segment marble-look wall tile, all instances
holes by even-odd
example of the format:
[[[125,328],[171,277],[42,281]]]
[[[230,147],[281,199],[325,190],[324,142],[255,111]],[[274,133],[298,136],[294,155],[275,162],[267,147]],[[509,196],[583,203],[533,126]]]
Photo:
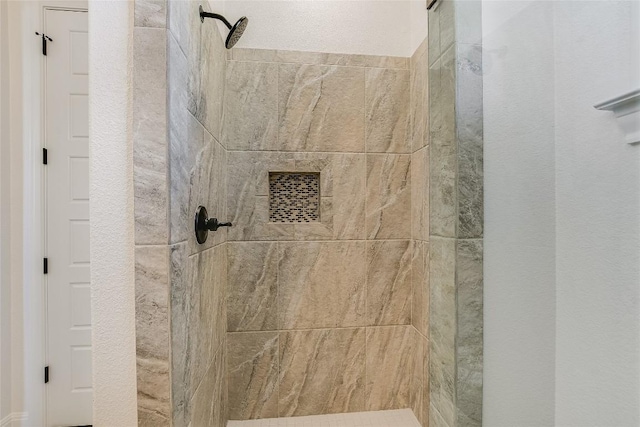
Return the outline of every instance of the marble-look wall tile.
[[[410,90],[410,141],[412,151],[416,151],[426,145],[428,140],[428,113],[428,67],[427,63],[426,52],[416,52],[418,55],[411,58],[411,64],[410,69],[411,73]]]
[[[424,415],[427,414],[426,419],[428,423],[428,409],[426,411],[423,406],[426,402],[428,406],[428,400],[425,400],[425,387],[428,388],[428,377],[425,377],[425,358],[428,358],[428,344],[426,338],[421,334],[415,328],[411,328],[411,335],[413,354],[414,355],[411,366],[410,401],[410,406],[421,425],[426,425]]]
[[[133,83],[134,194],[135,238],[136,244],[166,244],[168,240],[168,217],[167,160],[167,135],[166,102],[167,93],[166,62],[166,33],[165,29],[147,28],[134,28]]]
[[[422,335],[427,336],[429,329],[429,307],[430,297],[429,274],[429,243],[424,241],[414,240],[413,245],[412,278],[412,324]]]
[[[189,202],[187,211],[181,210],[181,214],[186,216],[183,223],[187,226],[186,234],[188,237],[191,253],[202,251],[226,241],[228,234],[228,227],[223,227],[215,231],[209,231],[207,240],[202,244],[197,243],[193,228],[193,219],[198,206],[204,206],[207,210],[209,218],[217,218],[222,222],[227,222],[227,198],[226,194],[227,188],[227,152],[205,129],[203,144],[199,147],[193,147],[194,151],[191,155],[195,155],[188,171],[189,176],[188,191]]]
[[[402,155],[388,154],[384,155],[372,154],[367,156],[367,169],[366,230],[368,239],[402,239],[411,238],[410,181],[410,155]]]
[[[337,151],[364,152],[364,69],[333,66],[300,65],[280,64],[279,69],[279,126],[278,149],[284,151]]]
[[[437,9],[428,12],[428,64],[431,65],[439,58],[441,54],[440,45],[440,24],[439,26],[440,17]]]
[[[211,169],[209,156],[203,157],[203,152],[212,150],[212,146],[204,142],[204,130],[198,121],[185,110],[182,111],[186,117],[170,122],[169,143],[170,219],[170,242],[175,243],[187,240],[193,236],[193,216],[196,211],[192,211],[191,198],[195,204],[197,198],[192,192],[192,177],[200,176],[202,172],[208,173]],[[210,165],[202,171],[203,162]]]
[[[136,338],[137,372],[138,405],[139,425],[169,426],[171,414],[170,401],[169,348],[170,337],[169,324],[169,258],[167,245],[136,247],[135,252]]]
[[[365,328],[354,329],[329,329],[281,332],[279,337],[280,357],[280,378],[279,413],[280,417],[364,411],[365,410],[364,387],[365,365]]]
[[[429,148],[424,148],[412,154],[411,159],[411,186],[412,238],[420,240],[428,240],[429,236]]]
[[[436,11],[439,15],[440,45],[441,52],[443,53],[455,42],[455,30],[456,26],[455,17],[455,5],[460,2],[457,0],[444,0]]]
[[[339,239],[363,239],[365,235],[364,222],[365,194],[365,154],[292,153],[280,152],[230,152],[228,171],[229,186],[228,193],[229,216],[235,224],[229,231],[229,240],[316,240]],[[268,199],[269,195],[268,180],[269,172],[320,172],[321,213],[319,222],[303,223],[274,223],[269,221]]]
[[[457,365],[456,399],[457,409],[457,427],[478,427],[482,425],[482,399],[483,339],[483,243],[481,239],[459,240],[457,246],[456,268],[457,274]]]
[[[482,72],[482,51],[480,46],[466,45],[456,45],[457,64],[456,79],[456,130],[458,150],[458,173],[457,188],[458,210],[458,238],[475,238],[482,237],[484,217],[483,202],[483,99]]]
[[[415,354],[412,337],[413,327],[409,326],[391,326],[387,327],[380,327],[366,328],[366,410],[381,410],[403,408],[410,407],[410,385]]]
[[[228,333],[228,342],[229,412],[229,418],[233,420],[243,420],[261,418],[272,418],[278,416],[278,387],[279,359],[278,332],[251,332],[247,333]]]
[[[229,152],[228,165],[228,189],[227,193],[228,201],[228,217],[235,225],[228,230],[228,240],[292,240],[294,235],[294,225],[286,223],[269,223],[268,176],[268,171],[291,171],[295,166],[295,159],[291,154],[283,153],[249,152]]]
[[[278,257],[277,244],[273,242],[238,242],[228,244],[228,314],[227,325],[228,331],[260,331],[277,329],[277,279]]]
[[[429,192],[430,200],[430,235],[449,237],[456,237],[457,209],[456,186],[457,164],[457,153],[455,139],[455,67],[454,49],[450,48],[443,55],[442,59],[434,64],[430,69],[430,128],[431,132],[430,145],[430,188]]]
[[[203,376],[200,386],[196,391],[191,402],[192,409],[191,426],[225,427],[227,419],[227,395],[226,391],[227,387],[226,372],[226,352],[224,348],[220,348],[216,353],[208,368],[207,372]]]
[[[366,242],[367,256],[367,271],[366,292],[367,304],[366,308],[368,325],[397,325],[410,324],[411,320],[411,256],[412,252],[411,241],[406,240],[392,241],[370,241]]]
[[[222,137],[223,144],[230,150],[268,150],[277,148],[278,140],[278,64],[251,62],[245,62],[229,61],[226,76],[225,103],[224,101]]]
[[[315,223],[295,224],[295,240],[351,239],[365,239],[365,185],[366,163],[364,154],[341,154],[295,153],[295,171],[308,172],[320,172],[321,182],[320,192],[322,204],[321,208],[320,221]]]
[[[216,354],[223,348],[226,331],[226,286],[227,272],[226,245],[220,245],[192,256],[188,256],[188,244],[182,243],[171,247],[171,288],[172,382],[173,426],[187,426],[191,418],[195,415],[192,405],[192,399],[196,390],[200,390]]]
[[[191,270],[188,266],[188,250],[186,242],[170,246],[170,276],[171,356],[171,369],[172,423],[173,427],[187,427],[191,416],[191,409],[190,405],[192,385],[192,366],[193,362],[190,349],[192,342],[190,318],[191,306],[191,293],[192,283]]]
[[[409,122],[409,103],[410,93],[409,86],[410,74],[408,70],[374,68],[365,70],[365,108],[366,120],[365,124],[366,138],[366,151],[370,153],[409,153],[411,149],[408,132]]]
[[[430,242],[430,263],[429,270],[431,293],[429,312],[430,367],[429,371],[430,379],[430,402],[449,425],[455,425],[455,376],[456,368],[455,364],[456,306],[456,244],[455,239],[433,237]]]
[[[429,418],[428,427],[454,427],[454,424],[449,424],[439,412],[433,404],[430,404],[429,414]]]
[[[365,322],[365,242],[346,241],[344,242],[315,242],[279,243],[278,295],[279,329],[292,329],[363,326]]]
[[[199,63],[200,77],[199,95],[197,99],[196,116],[203,125],[205,129],[211,133],[216,140],[221,141],[221,124],[224,95],[226,68],[226,51],[217,25],[202,25],[200,59]]]
[[[423,351],[422,356],[422,411],[419,418],[423,426],[428,427],[429,425],[430,393],[430,385],[429,381],[430,375],[430,354],[429,350],[430,346],[428,339],[422,336],[420,336],[422,343],[421,347]]]
[[[134,27],[145,27],[166,28],[166,6],[167,0],[136,0],[134,4]]]
[[[334,65],[354,67],[381,68],[408,69],[408,61],[406,57],[363,55],[332,53],[281,50],[240,48],[236,48],[231,51],[231,60],[249,61],[321,65]]]
[[[185,89],[180,91],[180,95],[184,97],[186,109],[193,115],[197,113],[200,84],[200,71],[201,25],[198,8],[201,2],[192,0],[169,0],[167,12],[168,16],[167,23],[171,37],[175,40],[180,51],[186,60],[185,68],[177,77],[185,81]],[[168,64],[170,68],[177,58],[170,54]],[[170,108],[177,105],[170,100],[168,104]]]

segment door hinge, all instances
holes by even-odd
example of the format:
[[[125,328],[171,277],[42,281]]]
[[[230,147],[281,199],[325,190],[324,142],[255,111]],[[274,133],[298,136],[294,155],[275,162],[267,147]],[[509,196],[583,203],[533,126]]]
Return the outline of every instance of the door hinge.
[[[43,261],[43,272],[44,274],[48,274],[48,258],[44,258]]]
[[[49,382],[49,366],[45,366],[44,369],[44,382],[45,384]]]
[[[43,148],[43,164],[46,165],[48,164],[48,152],[47,148]]]
[[[43,33],[41,33],[35,32],[35,34],[42,37],[42,54],[46,56],[47,54],[47,43],[48,41],[52,42],[53,40],[48,36]]]

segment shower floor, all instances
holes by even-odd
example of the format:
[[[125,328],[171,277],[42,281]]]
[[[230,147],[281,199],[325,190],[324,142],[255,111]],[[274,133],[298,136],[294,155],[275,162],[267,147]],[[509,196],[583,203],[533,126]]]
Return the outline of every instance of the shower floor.
[[[395,410],[364,412],[337,414],[309,416],[281,418],[276,418],[241,421],[229,421],[226,427],[420,427],[420,424],[410,409],[402,409],[400,410]]]

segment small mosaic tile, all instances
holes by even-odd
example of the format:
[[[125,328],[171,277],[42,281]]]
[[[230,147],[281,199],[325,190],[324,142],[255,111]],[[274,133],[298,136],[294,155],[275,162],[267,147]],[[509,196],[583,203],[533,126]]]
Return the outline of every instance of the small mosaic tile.
[[[269,212],[270,222],[287,223],[303,223],[316,222],[320,220],[319,208],[320,206],[320,173],[315,173],[299,172],[295,173],[279,172],[269,172]]]

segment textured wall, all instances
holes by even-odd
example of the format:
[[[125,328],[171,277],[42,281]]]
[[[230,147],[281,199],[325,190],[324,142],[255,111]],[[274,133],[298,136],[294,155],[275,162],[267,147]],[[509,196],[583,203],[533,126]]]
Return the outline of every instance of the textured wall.
[[[93,34],[110,35],[106,37],[89,37],[89,50],[100,55],[90,55],[89,64],[91,98],[89,108],[91,151],[90,168],[91,172],[90,195],[91,224],[90,229],[91,251],[93,377],[94,391],[93,424],[99,426],[132,426],[136,424],[134,272],[133,184],[131,126],[132,113],[131,98],[131,26],[133,19],[132,5],[127,2],[92,2],[89,14],[89,26]]]
[[[479,426],[482,422],[482,309],[483,163],[481,21],[481,6],[479,1],[459,1],[445,0],[429,13],[429,110],[430,154],[429,203],[430,219],[429,260],[430,295],[429,326],[430,362],[429,377],[430,397],[429,426],[434,427]]]
[[[222,138],[229,150],[228,209],[236,226],[229,230],[228,357],[230,419],[241,419],[359,411],[410,407],[412,402],[412,380],[420,390],[424,361],[413,348],[421,344],[411,325],[411,168],[412,134],[409,110],[411,75],[408,58],[238,49],[233,50],[227,73]],[[268,171],[300,171],[321,173],[321,222],[298,224],[268,223]]]

